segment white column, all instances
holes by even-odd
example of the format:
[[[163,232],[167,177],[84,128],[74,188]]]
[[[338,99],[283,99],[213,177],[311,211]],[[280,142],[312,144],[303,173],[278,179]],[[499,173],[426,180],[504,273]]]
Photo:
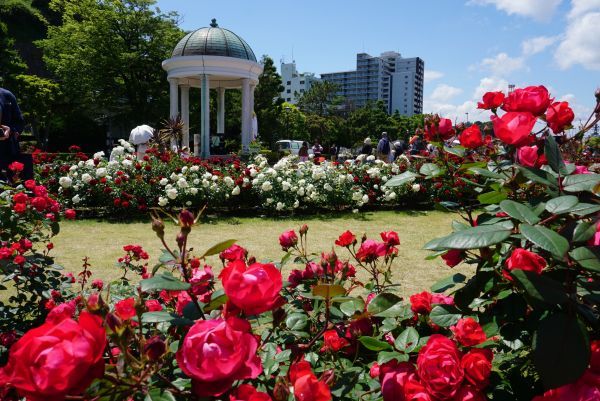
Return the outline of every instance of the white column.
[[[241,125],[242,153],[249,153],[250,134],[251,126],[250,94],[250,80],[245,77],[242,81],[242,97],[241,102],[242,110],[241,121]]]
[[[183,125],[182,142],[182,147],[187,147],[189,150],[189,92],[190,88],[189,85],[181,85],[181,113]]]
[[[201,157],[206,158],[210,157],[210,86],[209,75],[203,74],[201,78],[201,134],[200,132],[201,140]]]
[[[225,131],[225,88],[221,87],[218,88],[218,92],[217,113],[218,111],[217,120],[217,133],[222,135]]]
[[[178,83],[177,79],[173,78],[169,78],[170,98],[170,118],[174,119],[179,115],[178,106]]]
[[[253,132],[253,122],[254,116],[253,118],[254,108],[254,93],[256,88],[256,84],[252,83],[250,86],[249,113],[249,135],[250,141],[252,138]]]

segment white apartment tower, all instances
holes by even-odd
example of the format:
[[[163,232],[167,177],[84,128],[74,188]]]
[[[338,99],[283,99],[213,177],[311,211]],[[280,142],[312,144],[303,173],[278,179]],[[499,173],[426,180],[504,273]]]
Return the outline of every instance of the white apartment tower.
[[[284,101],[295,105],[304,92],[308,91],[314,82],[321,81],[312,73],[298,73],[295,62],[295,61],[288,63],[282,62],[280,70],[281,72],[282,82],[284,89],[281,93],[280,96]]]
[[[402,58],[398,52],[384,52],[378,57],[363,53],[357,54],[357,61],[356,70],[321,74],[321,79],[337,84],[339,88],[338,95],[343,96],[357,107],[362,107],[369,101],[383,101],[390,115],[397,111],[402,115],[410,116],[422,113],[423,104],[424,62],[420,57],[410,58]]]

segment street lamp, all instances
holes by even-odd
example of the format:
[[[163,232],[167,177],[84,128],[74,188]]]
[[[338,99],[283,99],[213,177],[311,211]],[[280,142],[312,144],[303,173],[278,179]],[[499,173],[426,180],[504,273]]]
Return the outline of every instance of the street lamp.
[[[466,121],[468,125],[469,122],[469,113],[468,112],[464,113],[466,114]]]
[[[289,138],[290,140],[294,140],[293,139],[289,134],[289,112],[291,109],[291,107],[290,106],[284,106],[285,112],[286,119],[285,117],[286,123],[286,138]]]

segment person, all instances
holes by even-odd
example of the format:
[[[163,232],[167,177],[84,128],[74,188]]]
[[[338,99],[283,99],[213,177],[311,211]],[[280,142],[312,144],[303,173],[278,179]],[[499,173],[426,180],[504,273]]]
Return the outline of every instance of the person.
[[[316,159],[322,156],[323,148],[320,144],[318,140],[315,140],[314,144],[312,148],[314,154],[314,158]]]
[[[302,144],[302,145],[298,152],[298,155],[300,159],[300,161],[305,162],[308,160],[309,153],[308,152],[308,144],[305,140]]]
[[[393,159],[394,161],[404,153],[406,149],[406,144],[404,140],[401,139],[394,142],[394,155]]]
[[[0,171],[5,171],[5,174],[0,173],[1,178],[3,176],[10,181],[13,175],[9,170],[8,167],[12,162],[17,161],[22,162],[25,166],[20,178],[23,179],[33,179],[33,163],[30,155],[21,155],[19,143],[19,139],[24,127],[24,121],[19,107],[16,98],[13,93],[6,89],[0,87],[0,124],[1,128],[0,137]]]
[[[388,162],[391,149],[390,143],[387,132],[383,132],[380,140],[377,147],[377,158],[385,162]]]
[[[136,146],[137,151],[136,154],[138,159],[142,159],[145,155],[147,148],[148,150],[149,142],[154,138],[154,128],[146,124],[135,127],[131,132],[129,138],[129,142]]]
[[[331,158],[332,161],[336,161],[337,160],[338,152],[339,152],[338,148],[335,143],[331,145],[329,151]]]
[[[360,154],[363,155],[369,156],[372,154],[372,150],[371,139],[369,138],[365,138],[362,149],[361,148]]]

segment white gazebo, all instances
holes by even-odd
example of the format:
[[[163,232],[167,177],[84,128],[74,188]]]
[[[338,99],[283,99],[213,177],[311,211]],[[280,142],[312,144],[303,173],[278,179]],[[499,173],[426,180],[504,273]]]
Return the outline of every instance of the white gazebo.
[[[201,120],[200,133],[194,133],[194,154],[205,158],[210,156],[210,89],[216,89],[218,94],[217,115],[217,135],[223,135],[225,130],[225,90],[241,88],[242,94],[241,137],[243,151],[247,153],[252,133],[254,102],[254,92],[264,67],[258,63],[250,46],[240,37],[234,33],[218,26],[214,18],[209,27],[201,28],[188,34],[180,40],[169,59],[163,61],[162,68],[167,71],[170,88],[170,116],[175,119],[179,114],[184,124],[182,146],[189,147],[189,91],[190,87],[200,88]]]

